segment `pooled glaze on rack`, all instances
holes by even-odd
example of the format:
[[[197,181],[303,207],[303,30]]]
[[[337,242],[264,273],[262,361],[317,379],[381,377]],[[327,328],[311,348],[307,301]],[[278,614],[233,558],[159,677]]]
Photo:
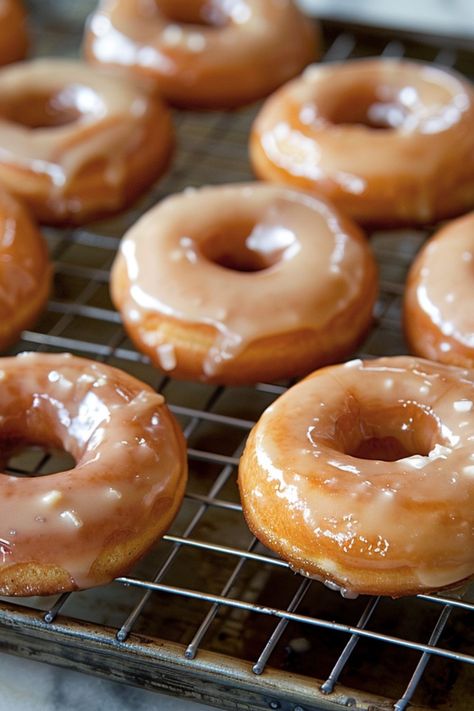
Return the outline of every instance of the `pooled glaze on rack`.
[[[0,593],[9,595],[46,594],[102,584],[130,566],[170,524],[182,499],[186,475],[185,447],[182,436],[162,397],[146,385],[114,368],[71,356],[26,353],[14,358],[0,359],[0,435],[4,452],[12,445],[24,442],[62,448],[74,457],[77,465],[71,470],[43,476],[18,477],[0,473]]]
[[[389,59],[365,59],[311,67],[268,99],[254,123],[251,139],[251,158],[257,174],[265,179],[314,190],[330,199],[347,214],[364,223],[387,224],[424,223],[458,214],[474,206],[474,93],[471,84],[461,76],[421,62]]]
[[[164,369],[173,371],[180,363],[180,344],[153,320],[154,314],[186,324],[199,324],[211,327],[214,334],[202,363],[203,379],[218,377],[232,360],[238,368],[238,357],[254,343],[274,334],[296,334],[307,331],[320,335],[319,346],[312,344],[312,361],[330,357],[331,347],[336,351],[343,344],[350,349],[370,320],[376,290],[375,263],[365,238],[353,225],[342,218],[326,203],[307,194],[262,184],[244,184],[188,190],[165,200],[146,214],[125,235],[112,274],[112,294],[132,335]],[[262,367],[262,378],[274,351]],[[127,283],[126,288],[120,283],[124,272]]]
[[[28,43],[26,14],[20,0],[0,0],[0,65],[2,65],[21,60],[25,57],[27,51]]]
[[[45,241],[23,206],[2,190],[0,190],[0,349],[3,350],[17,339],[23,329],[31,326],[45,304],[49,294],[52,270]]]
[[[315,57],[316,41],[316,24],[304,17],[290,0],[143,0],[110,0],[102,3],[90,19],[85,39],[85,54],[90,61],[106,65],[123,66],[142,76],[152,78],[167,101],[183,106],[228,107],[250,102],[268,94],[285,81],[296,75]]]
[[[474,260],[474,212],[448,224],[435,235],[419,253],[410,271],[405,292],[404,317],[405,332],[411,349],[418,355],[441,362],[470,368],[474,367],[474,287],[473,282]]]
[[[108,74],[73,60],[38,59],[3,69],[0,73],[0,181],[9,189],[29,202],[43,220],[41,209],[61,218],[87,211],[87,202],[101,200],[107,211],[124,201],[124,194],[129,188],[132,154],[141,150],[150,133],[150,121],[163,146],[158,151],[152,141],[147,149],[160,168],[169,151],[170,137],[169,117],[161,103],[125,78]],[[42,191],[46,194],[44,207],[35,203],[33,193]],[[146,180],[151,169],[145,166],[144,170]],[[84,174],[87,179],[84,185],[78,183]],[[154,177],[157,168],[152,169]]]
[[[238,479],[246,519],[252,531],[270,548],[277,551],[294,569],[329,580],[353,593],[401,595],[453,586],[474,574],[474,382],[471,372],[408,357],[395,357],[363,362],[358,360],[320,370],[288,391],[269,407],[253,430],[241,462]]]

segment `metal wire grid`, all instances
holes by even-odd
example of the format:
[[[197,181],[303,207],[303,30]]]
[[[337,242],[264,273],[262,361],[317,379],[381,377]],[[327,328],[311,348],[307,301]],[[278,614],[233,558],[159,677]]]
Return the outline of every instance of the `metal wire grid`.
[[[419,641],[399,632],[396,622],[381,631],[369,624],[388,600],[368,597],[363,604],[339,600],[333,592],[331,616],[323,617],[297,611],[312,592],[321,595],[321,584],[293,577],[286,563],[276,558],[251,537],[245,546],[225,536],[225,516],[240,515],[241,507],[230,486],[245,439],[259,412],[286,388],[284,384],[259,383],[255,389],[253,407],[241,406],[245,390],[197,385],[180,386],[149,367],[145,358],[133,348],[123,332],[118,314],[111,308],[107,292],[110,265],[124,229],[161,196],[193,184],[244,180],[250,177],[245,150],[248,132],[254,110],[233,114],[177,114],[180,150],[172,173],[141,204],[123,217],[85,229],[47,232],[56,266],[56,290],[45,315],[35,330],[26,331],[16,350],[65,350],[99,359],[139,374],[167,396],[172,411],[181,419],[189,445],[190,464],[213,472],[206,490],[194,480],[185,498],[191,512],[180,529],[165,536],[154,565],[154,551],[145,576],[138,572],[118,579],[119,584],[137,592],[127,614],[114,627],[124,655],[138,622],[157,594],[172,596],[186,606],[196,599],[207,608],[196,625],[187,630],[187,642],[182,651],[186,658],[192,661],[204,647],[218,615],[234,610],[250,615],[257,626],[263,618],[273,618],[260,649],[253,649],[254,689],[259,689],[257,676],[265,673],[269,660],[277,654],[289,624],[298,624],[298,628],[343,633],[347,639],[324,676],[316,672],[314,708],[318,707],[316,691],[318,687],[329,696],[356,656],[357,643],[365,640],[418,653],[405,677],[405,687],[393,708],[402,711],[410,702],[432,657],[473,665],[474,656],[468,642],[462,650],[446,647],[441,638],[454,612],[461,635],[469,630],[468,616],[474,609],[468,595],[419,595],[422,613],[431,619],[433,608],[439,610],[429,633]],[[424,233],[374,234],[373,242],[382,270],[381,296],[377,305],[377,326],[365,345],[362,356],[404,352],[398,320],[404,272],[425,235]],[[179,585],[166,580],[179,564],[179,557],[184,549],[225,560],[225,576],[217,590],[194,586],[191,574]],[[243,573],[251,563],[265,570],[277,570],[286,576],[280,606],[267,604],[246,594],[234,595]],[[333,36],[325,54],[324,61],[374,53],[374,46],[363,50],[354,34],[344,32]],[[52,631],[59,613],[65,613],[76,594],[60,596],[47,610],[37,610]],[[47,473],[54,464],[47,452],[31,463],[11,467],[16,474]],[[408,50],[398,39],[379,47],[375,39],[375,50],[382,55],[403,56]],[[424,50],[438,63],[455,66],[458,56],[453,50]],[[207,540],[198,534],[204,519],[216,516],[218,533]],[[0,625],[7,624],[13,609],[21,611],[22,605],[10,603],[0,608]],[[358,705],[361,699],[356,693],[337,697],[337,705]],[[198,432],[204,427],[215,428],[210,447]],[[341,607],[358,609],[356,622],[348,623]],[[280,708],[277,696],[267,705]]]

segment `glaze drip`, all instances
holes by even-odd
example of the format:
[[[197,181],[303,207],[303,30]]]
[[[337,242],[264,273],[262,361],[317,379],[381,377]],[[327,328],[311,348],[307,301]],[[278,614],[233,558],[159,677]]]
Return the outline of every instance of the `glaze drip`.
[[[0,72],[0,162],[6,166],[21,166],[48,177],[60,193],[73,178],[91,163],[103,160],[110,166],[110,174],[117,169],[117,161],[124,161],[141,139],[141,122],[149,110],[149,99],[141,90],[117,77],[106,75],[78,62],[62,60],[41,59],[9,67]],[[67,116],[59,124],[54,126],[54,116]],[[38,123],[35,113],[42,113],[42,120]],[[39,86],[43,93],[38,99]]]
[[[364,239],[358,234],[354,240],[353,227],[348,227],[327,204],[307,194],[259,184],[249,184],[192,190],[165,200],[143,217],[124,237],[114,270],[124,263],[129,283],[128,294],[122,307],[125,319],[140,328],[150,315],[157,313],[188,322],[211,326],[215,331],[214,341],[205,358],[204,371],[208,376],[218,373],[226,361],[234,358],[255,341],[274,334],[329,328],[331,323],[356,302],[367,273],[367,261],[372,261]],[[147,331],[142,337],[151,347],[162,348],[162,335]],[[163,357],[158,350],[157,360]]]
[[[3,377],[0,383],[0,438],[55,445],[59,442],[76,459],[76,466],[68,471],[39,477],[19,478],[0,472],[0,587],[3,581],[2,566],[12,566],[32,561],[42,565],[58,566],[69,574],[72,587],[88,587],[104,581],[100,574],[94,572],[94,563],[112,541],[140,536],[150,524],[155,526],[161,516],[170,519],[178,504],[185,476],[182,445],[162,397],[147,386],[113,368],[65,355],[28,354],[1,361]]]

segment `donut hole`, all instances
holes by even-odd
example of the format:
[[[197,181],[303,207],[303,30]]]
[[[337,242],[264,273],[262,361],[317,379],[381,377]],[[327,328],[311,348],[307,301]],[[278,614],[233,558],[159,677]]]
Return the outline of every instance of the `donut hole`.
[[[33,444],[22,442],[11,442],[7,443],[2,443],[3,468],[12,476],[23,477],[32,477],[43,476],[71,469],[76,466],[76,461],[72,455],[58,446],[45,446],[38,444]]]
[[[54,93],[44,93],[38,92],[20,93],[16,96],[0,97],[0,117],[4,120],[32,129],[51,128],[69,125],[75,122],[85,113],[94,113],[100,110],[101,101],[94,91],[86,87],[73,85]]]
[[[216,27],[220,27],[227,24],[229,18],[224,11],[222,4],[211,0],[155,0],[155,3],[160,13],[168,20],[172,23],[176,23],[182,25],[191,25],[209,28]]]
[[[388,436],[384,437],[370,437],[360,441],[355,451],[351,452],[351,456],[362,459],[373,460],[394,461],[417,454],[424,454],[419,451],[413,452],[407,449],[401,441],[393,436]]]
[[[336,97],[332,106],[329,110],[326,118],[334,125],[360,125],[375,130],[392,130],[401,127],[406,121],[410,113],[409,107],[404,104],[399,91],[384,91],[383,95],[376,87],[363,87],[353,86],[342,95]]]
[[[309,123],[320,118],[333,125],[358,125],[374,130],[397,130],[403,128],[433,132],[441,130],[459,115],[460,99],[460,87],[453,79],[434,67],[418,67],[409,63],[387,60],[384,66],[370,60],[350,62],[334,71],[322,76],[318,72],[313,105],[310,100],[301,113],[302,123]]]
[[[221,226],[218,232],[207,235],[200,245],[200,251],[208,260],[219,266],[233,271],[244,272],[256,272],[266,270],[291,257],[299,250],[299,243],[294,232],[282,226],[248,223],[243,222],[238,224],[233,223]]]
[[[336,423],[336,437],[342,452],[355,458],[370,460],[393,461],[416,455],[427,456],[440,439],[437,420],[418,405],[411,403],[400,405],[370,409],[366,407],[355,408],[351,406],[350,411],[339,417]]]

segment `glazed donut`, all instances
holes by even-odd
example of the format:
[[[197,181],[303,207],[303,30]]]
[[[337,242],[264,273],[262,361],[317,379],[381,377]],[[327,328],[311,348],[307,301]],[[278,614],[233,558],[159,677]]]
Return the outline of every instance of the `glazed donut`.
[[[406,339],[412,351],[420,356],[445,363],[474,369],[474,288],[472,280],[474,253],[474,211],[468,215],[450,223],[439,231],[424,247],[418,255],[410,270],[405,291],[404,310],[404,327]]]
[[[0,190],[0,350],[4,350],[17,340],[22,330],[32,325],[42,310],[47,300],[50,290],[52,270],[45,241],[23,206],[4,192]]]
[[[165,169],[173,143],[169,113],[157,98],[151,98],[125,78],[110,76],[79,62],[49,59],[30,61],[0,70],[0,182],[15,195],[22,198],[41,221],[53,224],[77,224],[121,210],[149,186]]]
[[[53,594],[100,585],[127,571],[134,563],[169,526],[181,503],[186,479],[186,450],[183,437],[163,398],[146,385],[118,369],[68,355],[27,354],[0,360],[0,434],[4,447],[24,442],[63,448],[75,458],[77,464],[73,469],[44,476],[19,478],[0,473],[0,594],[12,596]]]
[[[124,67],[140,76],[150,78],[169,102],[182,107],[229,108],[249,103],[270,93],[285,81],[296,75],[314,58],[316,49],[316,25],[300,13],[291,0],[161,0],[105,0],[91,17],[85,39],[85,54],[88,60],[95,63]]]
[[[264,544],[284,558],[296,572],[321,580],[349,596],[362,594],[401,596],[451,587],[474,575],[474,381],[472,372],[409,357],[392,357],[363,362],[359,360],[319,370],[283,394],[263,415],[250,435],[239,469],[239,485],[245,517],[251,530]]]
[[[456,74],[419,62],[389,59],[368,59],[311,67],[299,78],[289,83],[267,100],[253,126],[250,145],[251,158],[256,174],[264,179],[312,190],[329,198],[336,206],[359,222],[371,225],[395,225],[428,223],[464,212],[474,206],[474,92],[469,82]]]
[[[28,46],[28,39],[26,25],[26,14],[20,0],[0,0],[0,65],[2,65],[21,60],[25,57]]]
[[[358,229],[324,202],[305,193],[257,183],[203,188],[168,198],[147,213],[125,236],[112,270],[111,294],[132,340],[157,365],[175,377],[221,383],[245,383],[265,379],[273,380],[308,372],[319,364],[334,361],[353,351],[365,334],[371,322],[377,284],[375,263],[366,239]]]

